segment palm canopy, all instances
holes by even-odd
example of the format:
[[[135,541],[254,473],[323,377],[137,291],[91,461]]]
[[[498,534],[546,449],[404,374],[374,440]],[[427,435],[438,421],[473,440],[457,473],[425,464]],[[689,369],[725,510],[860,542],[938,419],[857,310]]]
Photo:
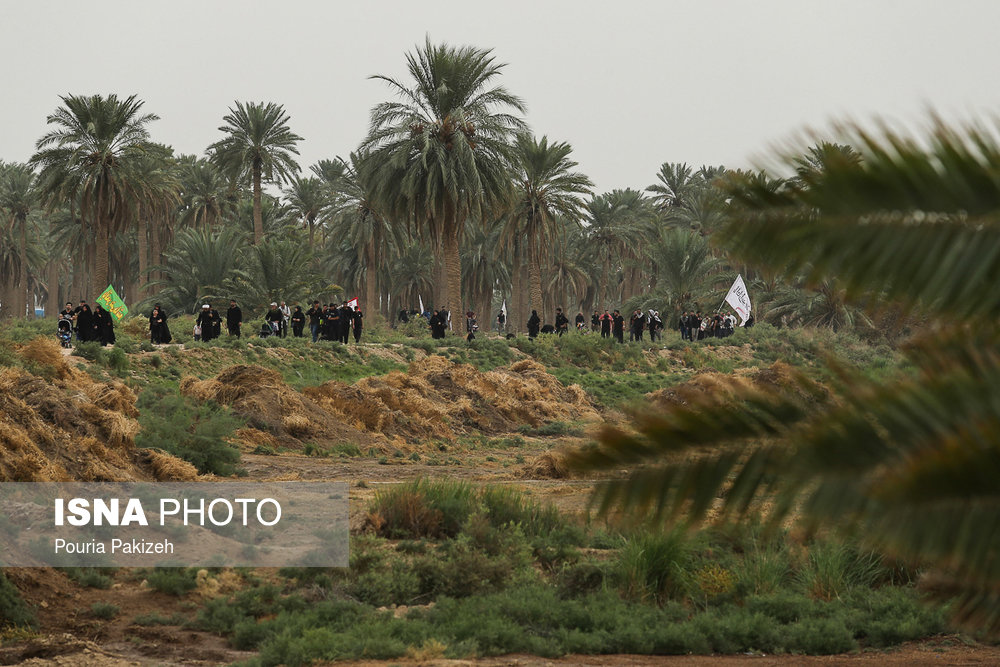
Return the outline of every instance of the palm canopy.
[[[527,242],[530,306],[545,321],[542,297],[541,254],[543,247],[553,248],[553,240],[560,231],[559,216],[566,222],[578,224],[583,217],[584,195],[591,194],[592,183],[588,177],[579,172],[571,171],[579,164],[569,158],[573,148],[565,142],[549,142],[546,135],[539,140],[526,132],[517,137],[515,170],[516,188],[516,199],[512,208],[507,233],[525,238]]]
[[[112,94],[106,97],[100,95],[84,96],[69,95],[61,97],[63,105],[47,118],[47,123],[56,127],[38,140],[30,165],[39,168],[39,192],[50,208],[68,204],[74,211],[78,206],[82,220],[96,231],[95,274],[94,282],[101,289],[109,282],[108,251],[109,238],[133,217],[135,205],[140,199],[141,182],[137,173],[140,160],[147,152],[157,150],[149,141],[148,124],[158,119],[157,115],[140,112],[144,102],[133,95],[123,100]]]
[[[225,124],[218,129],[228,135],[210,146],[208,150],[213,162],[238,181],[250,180],[253,188],[254,204],[254,241],[259,244],[264,234],[260,213],[262,180],[282,184],[300,170],[293,156],[298,154],[297,144],[303,138],[291,131],[287,124],[290,118],[281,105],[273,103],[245,103],[237,101],[223,120]]]
[[[859,147],[860,159],[829,159],[820,169],[806,170],[803,184],[777,192],[753,182],[733,185],[732,195],[747,208],[721,231],[735,254],[749,263],[770,266],[791,276],[803,270],[810,281],[833,280],[848,299],[873,299],[888,294],[902,309],[919,310],[933,323],[904,350],[918,373],[879,383],[831,360],[832,380],[825,387],[794,371],[779,386],[735,384],[720,392],[687,396],[685,402],[639,418],[637,434],[607,431],[598,447],[576,453],[574,463],[581,468],[634,468],[629,478],[603,484],[598,499],[605,505],[648,510],[661,517],[703,518],[712,507],[730,518],[760,509],[777,522],[792,516],[811,529],[829,527],[851,532],[875,549],[933,568],[945,584],[938,589],[954,595],[957,620],[996,636],[1000,628],[1000,502],[995,481],[1000,470],[1000,335],[995,317],[1000,298],[993,289],[1000,278],[1000,146],[991,135],[975,127],[959,132],[939,126],[924,143],[886,131],[879,136],[853,129],[850,144]]]
[[[428,39],[423,47],[406,56],[411,84],[381,74],[371,77],[386,83],[398,100],[380,103],[372,110],[369,134],[362,146],[371,194],[386,215],[410,221],[419,232],[425,232],[443,246],[447,277],[446,302],[442,305],[451,311],[461,307],[459,241],[467,217],[484,218],[507,203],[510,192],[510,169],[514,159],[513,140],[526,126],[517,114],[525,111],[522,101],[495,82],[504,68],[488,51],[468,46],[433,45]]]

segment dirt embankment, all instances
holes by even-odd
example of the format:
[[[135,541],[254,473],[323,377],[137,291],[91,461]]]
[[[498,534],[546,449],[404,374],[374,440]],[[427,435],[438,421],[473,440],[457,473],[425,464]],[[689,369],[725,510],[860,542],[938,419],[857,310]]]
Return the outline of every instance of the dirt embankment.
[[[106,481],[191,480],[197,476],[196,468],[181,460],[158,451],[136,448],[134,439],[139,431],[135,394],[121,382],[97,382],[86,373],[70,366],[54,341],[37,339],[21,347],[19,353],[29,370],[11,367],[0,370],[0,481]]]
[[[182,379],[181,393],[201,400],[210,399],[229,406],[247,419],[252,427],[237,434],[248,444],[277,444],[295,449],[308,442],[351,443],[361,447],[420,442],[432,438],[450,439],[465,433],[495,434],[512,432],[524,424],[533,426],[554,421],[597,421],[601,417],[580,386],[564,386],[536,362],[527,359],[493,371],[481,372],[466,364],[455,364],[437,355],[411,363],[407,371],[365,378],[352,385],[333,381],[298,392],[286,385],[276,371],[241,364],[224,370],[215,378],[206,380]]]

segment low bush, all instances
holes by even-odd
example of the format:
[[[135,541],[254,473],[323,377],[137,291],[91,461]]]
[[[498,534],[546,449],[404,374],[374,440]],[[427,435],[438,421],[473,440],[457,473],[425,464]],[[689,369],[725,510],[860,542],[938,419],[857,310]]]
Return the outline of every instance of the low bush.
[[[90,612],[93,617],[105,620],[110,620],[117,616],[121,609],[116,605],[110,603],[98,602],[91,605]]]
[[[26,628],[37,629],[37,620],[33,611],[23,600],[18,591],[2,572],[0,572],[0,628],[5,626]]]
[[[171,595],[182,596],[194,589],[196,585],[196,570],[180,568],[158,568],[149,571],[146,575],[146,583],[151,589]]]
[[[243,422],[228,410],[211,401],[195,402],[178,394],[176,387],[165,385],[150,385],[140,393],[137,404],[140,411],[139,421],[142,429],[136,440],[137,446],[162,449],[194,464],[200,473],[210,473],[225,476],[241,473],[239,450],[226,440],[237,429],[243,426]]]

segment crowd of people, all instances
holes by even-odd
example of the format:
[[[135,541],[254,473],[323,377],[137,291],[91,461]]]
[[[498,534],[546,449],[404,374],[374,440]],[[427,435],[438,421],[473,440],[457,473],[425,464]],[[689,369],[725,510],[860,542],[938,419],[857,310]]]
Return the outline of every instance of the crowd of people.
[[[360,342],[363,330],[363,314],[359,305],[351,306],[345,302],[339,306],[333,303],[322,305],[317,299],[306,312],[298,305],[290,307],[284,302],[272,302],[265,314],[257,337],[264,338],[273,336],[286,337],[290,330],[293,337],[304,337],[305,328],[308,323],[313,343],[319,340],[338,341],[347,344],[352,333],[356,343]],[[222,332],[223,319],[217,309],[206,303],[201,308],[195,320],[192,333],[194,340],[207,342],[220,337]],[[155,304],[149,319],[150,340],[155,344],[169,343],[172,338],[167,324],[168,316],[159,304]],[[235,300],[231,300],[225,314],[225,328],[230,337],[241,338],[243,334],[243,311]]]
[[[71,302],[66,302],[64,309],[58,314],[58,332],[64,332],[68,329],[75,333],[78,342],[98,342],[103,346],[115,343],[114,317],[98,303],[92,311],[89,305],[85,300],[81,300],[78,306],[74,308]]]
[[[286,337],[290,329],[293,337],[304,337],[307,324],[312,341],[336,341],[347,344],[352,334],[356,343],[360,343],[364,326],[364,316],[359,306],[346,303],[322,305],[317,299],[306,312],[298,305],[290,307],[284,302],[272,302],[264,317],[258,336],[262,338],[273,336]],[[581,311],[573,318],[577,333],[595,333],[623,344],[626,328],[631,341],[642,342],[647,331],[651,342],[661,341],[664,324],[659,312],[653,309],[646,311],[636,308],[627,318],[618,310],[594,311],[588,320]],[[74,308],[70,302],[59,314],[59,337],[67,345],[72,331],[80,342],[97,341],[103,345],[114,344],[114,317],[98,303],[92,312],[86,300]],[[678,318],[677,327],[682,339],[690,341],[730,336],[736,328],[736,318],[731,314],[703,314],[699,311],[686,311]],[[444,338],[452,325],[450,313],[443,309],[419,311],[403,309],[398,314],[399,323],[406,323],[421,316],[426,322],[434,339]],[[192,332],[194,340],[210,341],[221,336],[223,319],[216,308],[206,302],[198,312]],[[526,324],[529,339],[544,334],[566,335],[570,330],[570,320],[561,308],[557,308],[554,324],[543,324],[536,310],[532,310]],[[156,303],[149,317],[149,340],[154,344],[166,344],[174,340],[168,325],[168,314]],[[242,337],[243,312],[235,300],[230,300],[225,316],[225,327],[229,337]],[[466,311],[465,331],[467,340],[474,339],[479,328],[476,312]],[[507,335],[507,313],[501,309],[494,321],[496,332]],[[744,326],[753,326],[752,314]]]

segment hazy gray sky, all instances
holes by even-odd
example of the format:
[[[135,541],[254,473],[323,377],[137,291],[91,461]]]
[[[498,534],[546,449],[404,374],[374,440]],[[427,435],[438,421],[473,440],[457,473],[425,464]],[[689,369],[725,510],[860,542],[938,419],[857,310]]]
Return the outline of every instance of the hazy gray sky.
[[[828,2],[789,0],[661,2],[508,0],[504,2],[380,2],[210,0],[54,2],[50,0],[0,0],[0,44],[3,109],[0,127],[0,160],[26,161],[62,94],[137,94],[161,119],[150,126],[154,139],[185,153],[198,153],[220,137],[221,118],[236,99],[282,103],[291,116],[290,127],[305,139],[300,147],[303,169],[319,159],[348,154],[365,135],[370,107],[387,98],[387,89],[368,75],[406,76],[404,54],[425,39],[494,49],[497,60],[508,63],[503,83],[528,103],[527,119],[536,134],[573,144],[575,159],[601,190],[649,186],[663,161],[743,166],[805,128],[826,129],[834,119],[884,117],[895,123],[923,122],[931,106],[948,119],[992,118],[999,107],[1000,3],[996,0],[940,2],[859,0]]]

